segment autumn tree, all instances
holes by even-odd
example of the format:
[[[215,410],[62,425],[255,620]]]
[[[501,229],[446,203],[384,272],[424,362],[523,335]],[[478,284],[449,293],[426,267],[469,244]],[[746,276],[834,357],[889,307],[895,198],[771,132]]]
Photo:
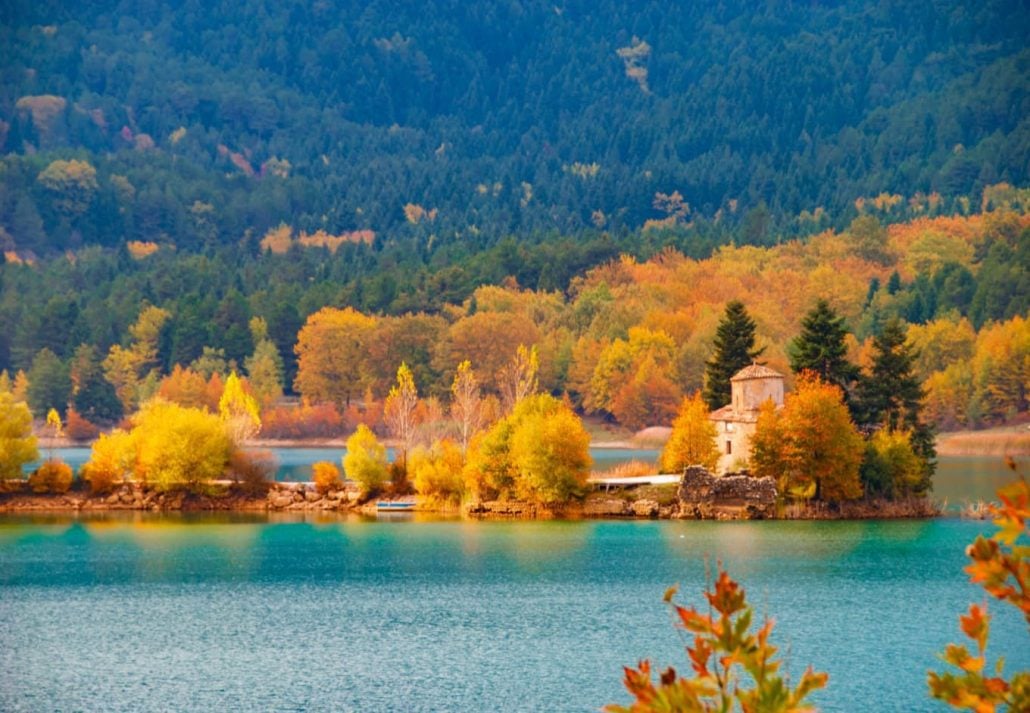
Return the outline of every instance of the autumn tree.
[[[173,368],[171,373],[163,378],[157,390],[156,395],[167,401],[175,403],[185,407],[204,409],[213,412],[217,411],[220,394],[212,394],[208,382],[203,375],[189,368],[176,364]]]
[[[700,393],[696,392],[692,397],[684,397],[678,415],[673,423],[671,435],[662,452],[660,459],[660,469],[666,473],[679,473],[688,465],[701,465],[714,472],[718,462],[719,453],[716,443],[717,432],[715,425],[709,418],[709,411]]]
[[[866,447],[843,402],[843,393],[839,387],[821,381],[816,376],[803,374],[794,392],[787,395],[782,411],[778,412],[768,407],[761,409],[753,440],[752,467],[756,475],[775,477],[780,493],[825,501],[854,500],[862,495],[859,470]]]
[[[742,302],[735,300],[727,304],[722,318],[717,329],[714,341],[714,354],[706,364],[704,399],[710,409],[714,410],[728,404],[731,398],[730,380],[739,370],[752,363],[765,349],[755,349],[755,323],[748,313]]]
[[[413,445],[417,425],[416,414],[416,409],[418,405],[418,393],[410,370],[403,361],[397,372],[397,382],[391,389],[385,401],[383,416],[390,433],[398,442],[401,452],[401,466],[406,467],[407,454]]]
[[[887,231],[874,215],[864,214],[855,218],[850,225],[847,232],[852,248],[857,255],[868,261],[884,264],[888,263],[890,259],[887,249]]]
[[[245,359],[244,364],[249,384],[262,407],[267,408],[283,396],[283,361],[275,344],[268,336],[267,322],[262,317],[254,317],[249,321],[254,347],[253,353]]]
[[[497,378],[501,394],[502,402],[506,411],[510,411],[525,398],[536,393],[539,387],[538,379],[539,365],[538,351],[536,346],[528,348],[523,344],[519,344],[512,359],[500,371]]]
[[[758,632],[751,632],[754,609],[746,600],[745,591],[721,569],[712,589],[704,594],[708,604],[707,612],[673,603],[677,591],[674,586],[665,592],[664,600],[672,609],[676,625],[686,633],[689,643],[686,650],[692,671],[691,677],[683,677],[671,667],[663,671],[657,684],[653,679],[650,662],[644,659],[634,668],[624,667],[624,684],[634,700],[630,706],[608,705],[604,710],[608,713],[666,713],[694,711],[756,711],[786,713],[802,713],[814,710],[806,701],[811,693],[826,686],[828,675],[807,668],[796,686],[792,687],[788,678],[780,673],[782,662],[776,659],[777,648],[769,642],[774,622],[767,619]]]
[[[591,463],[589,452],[589,436],[579,419],[566,404],[550,395],[540,394],[522,399],[510,415],[503,418],[474,440],[464,471],[466,483],[472,492],[482,499],[510,495],[536,502],[549,503],[563,501],[580,493],[586,481]]]
[[[134,477],[158,490],[166,491],[183,488],[196,492],[202,491],[210,482],[224,474],[234,447],[223,422],[215,415],[199,409],[188,408],[158,400],[153,400],[143,405],[132,419],[131,435],[135,450]]]
[[[312,402],[328,401],[342,409],[365,390],[363,368],[366,341],[376,325],[376,320],[349,308],[343,310],[326,307],[309,316],[299,333],[295,351],[299,362],[295,386],[304,398]]]
[[[38,182],[52,194],[55,207],[64,214],[75,217],[84,213],[91,203],[98,187],[95,167],[85,161],[73,159],[71,160],[54,160],[37,177]]]
[[[463,477],[464,457],[463,452],[459,446],[450,440],[445,439],[436,442],[429,448],[418,447],[411,453],[408,468],[413,486],[419,494],[453,502],[459,502],[464,492],[464,481]]]
[[[923,463],[912,447],[910,434],[904,430],[894,431],[884,428],[874,433],[867,443],[865,456],[860,471],[863,487],[867,495],[876,495],[889,498],[904,497],[914,494],[919,495],[924,494],[923,481]]]
[[[470,441],[483,426],[483,417],[482,398],[478,381],[469,360],[464,360],[458,366],[451,388],[451,416],[458,426],[460,447],[463,454],[467,452]]]
[[[820,298],[813,309],[806,314],[802,321],[802,331],[790,346],[790,362],[792,371],[796,374],[806,371],[814,372],[825,382],[840,387],[846,396],[851,385],[860,375],[859,369],[848,361],[845,339],[848,332],[843,318],[837,315],[826,300]]]
[[[133,410],[140,400],[141,385],[148,377],[154,379],[157,373],[159,340],[163,328],[170,317],[170,313],[163,309],[153,306],[147,306],[140,313],[136,321],[129,329],[132,340],[130,346],[113,345],[103,363],[104,375],[114,388],[123,407],[126,412]]]
[[[0,391],[0,479],[13,479],[22,477],[22,466],[39,458],[37,440],[32,431],[32,416],[26,403],[22,401],[16,401],[14,395],[7,391]]]
[[[218,409],[221,419],[225,425],[233,443],[239,446],[257,435],[261,427],[261,423],[257,401],[244,389],[243,383],[234,370],[225,382],[225,387],[218,404]]]
[[[668,376],[668,369],[660,367],[653,355],[647,355],[643,359],[632,378],[625,382],[615,395],[611,405],[612,413],[621,424],[632,429],[639,429],[648,426],[668,423],[676,414],[677,405],[681,397],[680,389]]]
[[[520,499],[548,504],[563,502],[582,494],[592,463],[589,448],[590,438],[579,417],[564,403],[545,395],[521,401],[514,414],[515,426],[511,436],[511,458],[516,471],[515,492]]]
[[[378,492],[387,481],[387,462],[386,449],[367,426],[360,424],[356,430],[348,439],[346,443],[347,452],[342,461],[345,473],[349,479],[357,482],[364,496]]]

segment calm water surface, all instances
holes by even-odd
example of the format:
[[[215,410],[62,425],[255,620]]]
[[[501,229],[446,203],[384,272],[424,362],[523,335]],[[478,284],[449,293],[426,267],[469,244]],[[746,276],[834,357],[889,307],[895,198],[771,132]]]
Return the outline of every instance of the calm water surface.
[[[6,518],[0,527],[0,711],[281,710],[285,711],[594,710],[608,702],[625,701],[619,668],[642,657],[686,670],[685,656],[660,599],[666,586],[679,582],[685,599],[698,602],[707,564],[719,557],[746,586],[754,603],[777,620],[775,638],[795,674],[810,662],[830,673],[830,687],[816,699],[826,711],[940,711],[925,696],[925,673],[947,641],[958,639],[957,614],[982,596],[962,575],[964,545],[989,525],[953,519],[909,522],[515,522],[315,520],[287,521],[240,517],[217,519],[133,515],[84,520]],[[992,645],[1013,667],[1030,668],[1025,623],[994,605]]]

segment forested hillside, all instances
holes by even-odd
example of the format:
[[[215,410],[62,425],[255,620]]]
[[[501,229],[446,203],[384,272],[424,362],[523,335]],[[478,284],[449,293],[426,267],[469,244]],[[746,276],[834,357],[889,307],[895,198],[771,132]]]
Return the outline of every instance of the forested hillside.
[[[405,362],[420,393],[446,398],[459,363],[469,360],[487,394],[504,395],[504,370],[521,345],[537,349],[541,389],[568,396],[582,411],[610,416],[631,427],[670,422],[682,397],[700,388],[722,310],[730,300],[742,300],[753,317],[763,361],[785,374],[790,370],[791,341],[800,333],[803,317],[821,298],[846,321],[850,362],[868,367],[874,341],[894,319],[907,324],[907,338],[915,354],[914,375],[927,391],[926,410],[942,426],[971,426],[1002,422],[1027,411],[1030,359],[1030,191],[1001,186],[986,190],[986,212],[963,216],[922,217],[884,228],[870,206],[841,233],[830,230],[770,247],[726,246],[700,261],[669,248],[644,261],[623,254],[555,287],[541,280],[549,246],[525,248],[509,242],[472,260],[467,268],[423,269],[386,306],[362,307],[373,290],[381,297],[395,270],[366,279],[359,269],[372,250],[361,245],[347,262],[325,250],[291,246],[284,255],[227,248],[213,255],[191,255],[140,243],[119,251],[94,247],[35,263],[0,266],[0,318],[7,327],[0,335],[0,364],[38,415],[73,402],[80,415],[109,423],[155,394],[190,405],[214,408],[232,370],[242,371],[266,408],[292,388],[311,408],[275,410],[264,419],[266,433],[294,434],[286,418],[339,434],[343,417],[377,423],[376,407],[393,384],[398,365]],[[476,269],[486,286],[468,282]]]
[[[317,245],[329,239],[416,254],[424,264],[454,263],[511,235],[589,239],[588,230],[622,234],[645,226],[678,234],[678,248],[701,254],[734,233],[742,243],[770,243],[777,235],[847,226],[861,197],[899,194],[951,211],[964,209],[960,196],[978,203],[983,186],[1004,182],[1026,185],[1030,163],[1030,16],[1022,2],[749,3],[581,2],[413,3],[238,0],[203,3],[10,1],[0,11],[0,248],[24,256],[89,245],[119,246],[135,239],[192,251],[242,243],[251,250],[280,223]]]

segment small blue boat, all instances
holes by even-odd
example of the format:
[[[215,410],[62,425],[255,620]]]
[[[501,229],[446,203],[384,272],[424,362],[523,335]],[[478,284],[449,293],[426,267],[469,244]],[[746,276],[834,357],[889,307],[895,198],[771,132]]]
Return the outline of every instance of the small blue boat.
[[[376,506],[377,510],[383,512],[409,512],[415,510],[416,504],[414,501],[377,501]]]

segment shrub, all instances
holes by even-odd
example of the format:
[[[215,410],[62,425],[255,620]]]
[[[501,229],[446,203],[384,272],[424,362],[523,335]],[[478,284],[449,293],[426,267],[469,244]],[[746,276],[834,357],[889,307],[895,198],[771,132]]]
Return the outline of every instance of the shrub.
[[[265,495],[270,488],[277,468],[277,460],[271,451],[254,451],[234,450],[230,457],[229,464],[229,472],[237,482],[236,487],[245,494],[255,496]]]
[[[313,464],[312,468],[313,480],[316,490],[320,493],[324,494],[332,490],[342,487],[342,483],[340,470],[334,463],[326,461],[321,461]]]
[[[96,438],[99,433],[99,428],[81,415],[73,407],[69,407],[66,418],[66,422],[64,430],[68,438],[75,441],[90,441]]]
[[[65,493],[70,489],[73,479],[73,474],[69,465],[59,460],[53,459],[46,461],[29,476],[29,485],[34,493]]]
[[[116,483],[121,482],[132,472],[136,459],[136,444],[132,434],[116,428],[109,433],[100,435],[92,447],[90,460],[82,467],[82,478],[89,482],[91,492],[95,494],[108,492]]]

